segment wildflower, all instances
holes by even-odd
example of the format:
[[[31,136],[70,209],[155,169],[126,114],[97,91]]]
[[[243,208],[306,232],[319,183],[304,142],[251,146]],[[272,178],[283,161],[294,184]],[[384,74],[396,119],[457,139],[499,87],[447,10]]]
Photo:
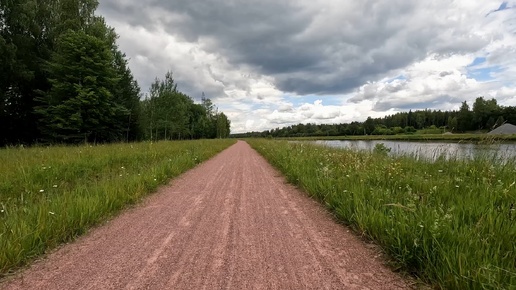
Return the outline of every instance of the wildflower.
[[[124,165],[123,167],[122,165],[121,169],[125,169]]]
[[[154,177],[154,181],[157,181],[156,177],[155,179]]]
[[[40,189],[39,192],[42,193],[44,192],[44,189]]]
[[[455,185],[456,188],[459,188],[459,185]]]
[[[438,170],[439,173],[442,173],[444,171],[442,170]]]
[[[53,187],[53,188],[57,188],[58,186],[54,184]]]
[[[55,215],[55,213],[51,211],[47,212],[51,215]]]
[[[4,213],[4,209],[2,209],[1,211],[0,209],[0,213]]]

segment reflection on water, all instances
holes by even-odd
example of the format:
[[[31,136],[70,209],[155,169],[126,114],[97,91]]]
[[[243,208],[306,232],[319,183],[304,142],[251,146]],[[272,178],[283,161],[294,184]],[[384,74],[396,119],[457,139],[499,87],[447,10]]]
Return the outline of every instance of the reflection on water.
[[[448,158],[467,158],[472,159],[476,157],[483,157],[497,159],[501,159],[516,158],[516,143],[484,144],[460,143],[434,142],[418,142],[400,141],[378,140],[352,140],[319,140],[314,143],[336,148],[347,148],[359,150],[365,150],[372,151],[377,144],[382,143],[387,147],[391,149],[391,154],[398,155],[408,155],[413,156],[418,159],[435,160],[440,157]]]

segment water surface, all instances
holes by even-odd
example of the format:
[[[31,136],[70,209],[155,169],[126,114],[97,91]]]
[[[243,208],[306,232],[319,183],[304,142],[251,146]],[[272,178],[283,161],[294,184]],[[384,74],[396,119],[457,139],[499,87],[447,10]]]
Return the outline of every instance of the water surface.
[[[371,151],[375,148],[376,144],[383,143],[386,147],[391,149],[390,155],[409,155],[418,159],[435,160],[440,157],[447,158],[464,158],[471,159],[481,157],[503,160],[511,158],[516,158],[516,143],[481,144],[467,143],[439,142],[392,141],[390,140],[318,140],[314,143],[335,148],[348,148],[358,150],[364,150]]]

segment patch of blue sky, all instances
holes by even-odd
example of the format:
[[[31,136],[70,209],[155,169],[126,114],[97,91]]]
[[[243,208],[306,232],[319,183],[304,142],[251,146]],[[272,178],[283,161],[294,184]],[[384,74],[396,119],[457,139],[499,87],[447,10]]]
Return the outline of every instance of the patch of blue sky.
[[[395,77],[387,80],[386,82],[389,83],[391,83],[395,81],[396,80],[407,80],[407,77],[404,75],[399,75]]]
[[[486,62],[486,57],[476,57],[472,63],[467,66],[468,67],[472,67],[477,66]]]
[[[482,82],[491,81],[495,80],[494,74],[502,72],[504,70],[499,66],[488,66],[490,67],[485,67],[477,68],[469,67],[468,70],[467,74],[468,78],[472,78],[478,81]]]
[[[305,95],[303,96],[284,96],[284,100],[285,100],[292,103],[295,107],[302,105],[306,103],[312,104],[318,100],[322,100],[322,104],[326,106],[331,105],[339,106],[343,104],[344,99],[342,96],[330,95]]]
[[[508,2],[506,1],[504,1],[497,10],[494,11],[500,11],[504,10],[509,9],[508,4]]]
[[[508,2],[506,1],[505,1],[501,3],[498,9],[490,11],[487,15],[486,13],[486,17],[493,13],[494,13],[505,10],[512,9],[513,7],[508,6]]]

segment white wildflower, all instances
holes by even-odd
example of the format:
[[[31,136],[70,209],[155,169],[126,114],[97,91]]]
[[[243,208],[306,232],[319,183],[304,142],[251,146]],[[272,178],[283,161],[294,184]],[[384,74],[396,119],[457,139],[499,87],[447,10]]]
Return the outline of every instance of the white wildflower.
[[[40,189],[39,192],[42,193],[44,192],[44,189]]]

